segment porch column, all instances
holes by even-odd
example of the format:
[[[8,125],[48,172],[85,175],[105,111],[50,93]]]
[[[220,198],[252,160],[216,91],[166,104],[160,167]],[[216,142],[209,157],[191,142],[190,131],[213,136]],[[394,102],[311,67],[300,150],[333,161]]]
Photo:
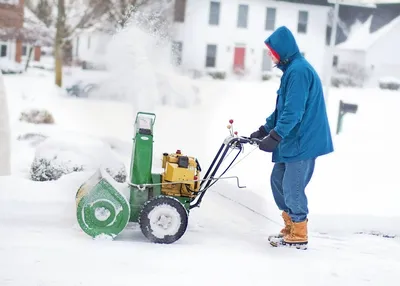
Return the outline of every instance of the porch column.
[[[16,46],[15,61],[19,63],[21,63],[22,53],[22,42],[21,40],[17,40],[16,42]]]
[[[34,49],[34,61],[35,61],[39,62],[41,58],[41,47],[39,46],[35,46]]]

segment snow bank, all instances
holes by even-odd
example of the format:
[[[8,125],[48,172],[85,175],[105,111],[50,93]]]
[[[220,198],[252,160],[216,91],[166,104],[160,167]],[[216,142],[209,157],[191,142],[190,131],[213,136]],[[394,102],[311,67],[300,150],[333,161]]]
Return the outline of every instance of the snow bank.
[[[0,71],[4,73],[5,74],[12,74],[19,73],[17,74],[23,73],[23,72],[25,68],[23,65],[23,64],[18,63],[5,58],[0,58]]]
[[[399,90],[400,88],[400,79],[395,77],[384,77],[379,79],[379,87],[383,89],[395,90]]]
[[[0,71],[0,159],[0,176],[6,175],[10,175],[11,170],[11,151],[10,130],[9,109],[7,97],[7,93],[5,87],[3,77],[1,70]]]
[[[90,171],[94,171],[100,168],[105,169],[117,182],[124,182],[126,179],[126,174],[125,165],[119,161],[111,149],[105,143],[93,139],[79,138],[79,140],[68,138],[48,138],[36,148],[35,157],[31,167],[31,176],[33,180],[40,181],[57,180],[62,176],[73,172]]]

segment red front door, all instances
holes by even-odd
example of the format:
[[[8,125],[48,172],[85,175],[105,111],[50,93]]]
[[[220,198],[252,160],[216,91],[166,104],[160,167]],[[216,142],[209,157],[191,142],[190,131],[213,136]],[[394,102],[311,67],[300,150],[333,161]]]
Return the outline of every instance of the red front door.
[[[245,66],[245,48],[243,47],[235,47],[234,56],[234,70],[240,69],[244,70]]]

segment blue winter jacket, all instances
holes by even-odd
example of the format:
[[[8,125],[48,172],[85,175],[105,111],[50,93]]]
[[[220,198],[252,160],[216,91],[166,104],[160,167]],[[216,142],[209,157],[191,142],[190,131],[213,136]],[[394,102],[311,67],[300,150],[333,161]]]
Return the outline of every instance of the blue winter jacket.
[[[265,128],[268,133],[273,129],[282,139],[273,153],[272,158],[272,162],[291,162],[310,159],[333,152],[333,144],[326,109],[321,81],[315,70],[301,54],[294,37],[288,28],[283,26],[278,28],[272,35],[265,40],[265,43],[280,56],[280,63],[276,66],[283,71],[280,86],[278,92],[276,109],[266,120]]]

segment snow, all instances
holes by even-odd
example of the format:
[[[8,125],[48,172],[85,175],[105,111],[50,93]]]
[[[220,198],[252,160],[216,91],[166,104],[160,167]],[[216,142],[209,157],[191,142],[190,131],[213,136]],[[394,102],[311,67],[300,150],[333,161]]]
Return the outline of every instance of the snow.
[[[171,235],[175,235],[178,231],[181,225],[181,219],[180,215],[176,209],[170,205],[166,204],[161,204],[152,209],[148,214],[148,218],[151,224],[151,231],[154,236],[162,240],[165,236]]]
[[[118,157],[110,147],[105,143],[99,140],[81,138],[77,141],[76,138],[61,137],[57,138],[49,138],[37,146],[35,154],[35,161],[39,161],[43,160],[50,163],[51,169],[55,169],[63,174],[67,174],[76,169],[80,169],[93,172],[99,168],[107,169],[113,177],[117,175],[121,172],[125,172],[123,163],[118,158]],[[40,174],[36,174],[37,177]]]
[[[181,149],[183,154],[198,157],[204,174],[229,131],[227,127],[229,118],[234,120],[234,128],[240,135],[247,136],[265,122],[265,118],[273,111],[278,82],[272,82],[198,79],[195,83],[199,88],[199,103],[182,105],[175,104],[160,105],[159,89],[149,90],[149,101],[144,105],[133,97],[128,96],[121,101],[106,99],[69,97],[53,85],[54,77],[50,72],[31,70],[24,75],[5,76],[5,85],[8,96],[12,137],[12,175],[0,177],[0,224],[3,230],[0,240],[0,286],[23,286],[27,281],[36,286],[71,286],[102,285],[124,286],[134,283],[142,285],[186,285],[189,280],[191,285],[263,285],[280,283],[311,286],[324,285],[392,285],[396,283],[400,266],[400,223],[398,169],[395,163],[399,161],[398,110],[400,98],[397,92],[374,89],[332,88],[328,108],[332,130],[335,135],[339,100],[360,105],[357,114],[346,114],[342,133],[334,136],[335,152],[317,160],[316,170],[308,188],[310,214],[309,219],[310,243],[307,251],[271,248],[267,240],[268,236],[279,231],[282,226],[282,220],[273,200],[268,178],[272,169],[271,156],[247,145],[238,160],[245,158],[233,167],[225,176],[238,176],[245,189],[237,188],[235,180],[220,180],[206,193],[200,208],[191,210],[187,232],[181,239],[170,245],[152,244],[143,236],[137,224],[128,224],[127,228],[112,241],[107,237],[100,236],[93,240],[80,229],[76,220],[76,192],[83,183],[93,175],[93,171],[73,172],[55,181],[37,182],[27,179],[31,165],[36,153],[54,155],[67,146],[77,148],[79,159],[96,168],[105,154],[102,146],[110,147],[118,158],[129,168],[135,110],[150,109],[157,114],[154,130],[154,166],[160,165],[161,153]],[[19,121],[20,112],[28,108],[44,108],[53,114],[56,123],[51,125],[33,124]],[[139,84],[132,89],[128,84],[134,77],[124,74],[122,68],[115,67],[128,91],[147,91]],[[143,62],[145,76],[140,77],[144,86],[154,83],[154,67]],[[17,140],[28,134],[39,134],[48,139],[38,144],[28,140]],[[78,75],[74,70],[66,74],[66,81],[70,81]],[[126,194],[126,185],[113,182],[118,190]],[[173,74],[170,79],[179,78],[178,85],[187,78]],[[172,102],[179,102],[183,93],[171,98]],[[86,72],[87,76],[98,77],[98,72]],[[146,57],[145,50],[137,52]],[[126,62],[120,65],[130,68]],[[68,158],[75,156],[62,153]]]
[[[6,77],[6,87],[9,92],[13,133],[13,176],[0,177],[0,222],[7,230],[7,234],[0,237],[1,250],[0,281],[2,285],[20,286],[29,280],[35,285],[127,285],[133,279],[149,285],[184,285],[189,278],[193,285],[226,283],[230,285],[261,285],[279,283],[283,280],[298,285],[388,285],[397,280],[400,263],[400,242],[398,238],[390,239],[376,235],[356,234],[358,232],[400,235],[399,196],[396,169],[388,167],[400,157],[398,149],[399,140],[395,133],[387,133],[383,151],[380,137],[374,135],[378,128],[395,129],[399,99],[395,93],[378,90],[334,89],[331,95],[329,110],[334,131],[339,98],[360,105],[357,115],[346,115],[343,133],[335,137],[336,153],[318,160],[316,172],[308,190],[310,206],[310,247],[304,252],[288,249],[275,249],[268,246],[267,237],[281,228],[281,219],[274,205],[269,187],[270,155],[255,150],[226,174],[238,176],[247,189],[237,189],[234,181],[222,180],[208,191],[200,208],[191,211],[187,233],[173,245],[162,246],[149,243],[140,232],[139,227],[131,223],[114,241],[100,237],[92,240],[80,230],[76,222],[75,205],[76,190],[90,176],[90,172],[73,173],[62,177],[58,181],[36,183],[23,177],[32,158],[25,155],[34,153],[33,147],[16,140],[17,134],[33,131],[44,133],[52,138],[68,138],[80,143],[93,137],[112,145],[128,165],[129,161],[133,117],[132,106],[119,102],[68,98],[51,86],[53,80],[43,73]],[[198,80],[202,88],[202,103],[186,110],[172,106],[156,107],[157,117],[155,128],[155,157],[165,151],[172,152],[179,148],[184,153],[197,156],[204,171],[229,131],[226,127],[229,119],[233,118],[235,130],[246,136],[262,123],[275,100],[276,82],[243,82]],[[39,105],[48,108],[57,119],[54,126],[31,125],[17,121],[19,111],[26,107]],[[105,124],[103,110],[115,124]],[[189,260],[201,266],[201,272],[190,263],[182,263]],[[41,89],[36,91],[29,83],[40,85]],[[181,136],[183,132],[194,132],[194,136]],[[74,269],[74,275],[66,275],[68,269]],[[253,147],[245,146],[245,156]],[[390,150],[390,157],[383,155],[384,150]],[[106,257],[111,263],[104,263],[100,257]],[[292,275],[285,275],[289,268]]]
[[[8,104],[8,100],[7,92],[4,85],[4,81],[2,73],[0,69],[0,159],[1,157],[0,164],[0,176],[10,175],[11,171],[11,166],[10,149],[11,149],[10,142],[11,144],[10,137],[10,128],[9,117]]]
[[[100,207],[102,208],[96,208],[95,211],[95,215],[96,219],[98,219],[100,221],[105,221],[109,218],[111,214],[109,210],[104,208],[105,207]]]
[[[400,16],[399,16],[378,30],[372,33],[371,34],[370,29],[373,17],[372,15],[363,23],[357,20],[355,24],[351,28],[351,30],[346,41],[336,46],[338,49],[366,51],[367,50],[383,36],[392,30],[397,27],[400,22]]]
[[[24,66],[21,64],[6,58],[2,57],[1,59],[0,57],[0,71],[2,71],[4,73],[20,73],[24,71]]]
[[[387,76],[389,77],[383,77],[379,79],[379,83],[388,84],[396,84],[400,85],[400,79],[392,76]]]

